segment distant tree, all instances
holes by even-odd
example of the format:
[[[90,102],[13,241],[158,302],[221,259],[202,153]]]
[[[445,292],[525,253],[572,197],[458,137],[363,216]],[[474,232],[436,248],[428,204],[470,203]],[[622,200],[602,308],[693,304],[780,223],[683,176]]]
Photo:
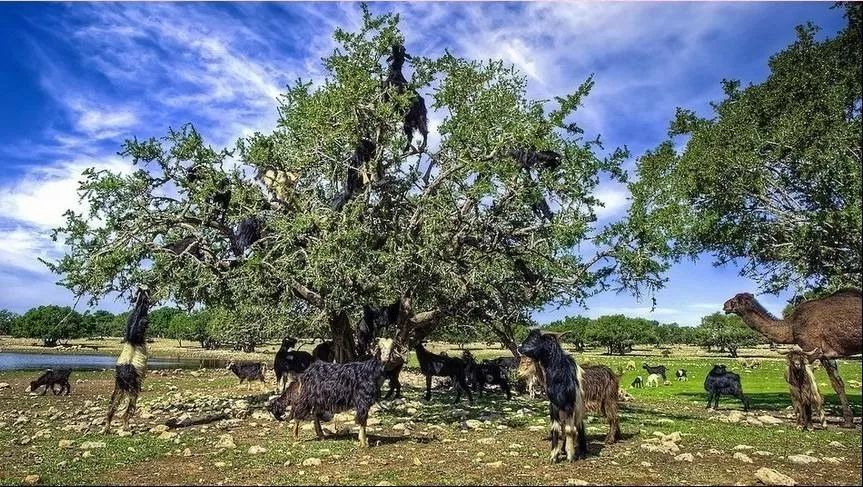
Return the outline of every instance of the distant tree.
[[[566,332],[562,339],[566,342],[572,343],[576,348],[577,351],[583,351],[585,347],[585,340],[587,328],[591,321],[590,318],[580,316],[572,317],[568,316],[561,320],[550,323],[546,327],[547,330],[557,332]]]
[[[742,274],[755,280],[764,292],[777,292],[792,286],[798,289],[836,288],[861,283],[861,255],[863,251],[861,207],[861,128],[863,44],[860,39],[863,4],[856,2],[844,3],[847,26],[834,37],[816,40],[817,28],[811,24],[797,27],[797,40],[769,59],[770,74],[763,83],[742,87],[739,81],[723,80],[724,100],[711,104],[713,112],[707,119],[679,107],[669,130],[669,140],[639,158],[635,181],[629,185],[633,198],[629,217],[667,247],[663,253],[671,261],[704,253],[714,254],[718,264],[739,261]],[[682,151],[675,150],[675,136],[687,137]]]
[[[115,317],[113,313],[105,310],[97,310],[93,312],[87,311],[82,317],[83,330],[86,335],[92,337],[117,336],[118,329],[114,326],[115,322]]]
[[[623,315],[609,315],[600,317],[590,322],[586,329],[586,340],[594,342],[606,348],[609,355],[615,354],[623,355],[631,351],[634,344],[639,343],[650,343],[653,339],[653,334],[648,320],[627,317]]]
[[[750,328],[736,315],[726,315],[718,312],[704,317],[697,331],[698,335],[698,344],[710,350],[715,348],[721,351],[728,351],[731,357],[737,357],[737,352],[739,348],[763,343],[764,339],[755,331]]]
[[[5,335],[10,333],[12,326],[13,322],[18,318],[18,315],[6,309],[2,309],[0,312],[0,335]]]
[[[175,338],[171,335],[170,324],[173,317],[179,314],[183,314],[183,311],[175,307],[164,306],[153,310],[149,314],[150,326],[149,331],[152,336],[167,338]]]
[[[56,346],[58,340],[86,337],[86,332],[81,314],[69,307],[62,307],[54,305],[48,305],[30,309],[23,315],[14,321],[11,332],[13,336],[18,337],[37,338],[42,340],[44,346],[49,347]]]

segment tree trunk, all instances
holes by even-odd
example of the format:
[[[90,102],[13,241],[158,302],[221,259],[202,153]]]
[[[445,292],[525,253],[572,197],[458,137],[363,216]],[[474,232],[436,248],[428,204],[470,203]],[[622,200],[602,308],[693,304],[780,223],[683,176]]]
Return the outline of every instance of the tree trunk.
[[[345,363],[353,361],[357,359],[353,330],[350,324],[347,312],[343,311],[330,317],[330,329],[335,357],[336,363]]]

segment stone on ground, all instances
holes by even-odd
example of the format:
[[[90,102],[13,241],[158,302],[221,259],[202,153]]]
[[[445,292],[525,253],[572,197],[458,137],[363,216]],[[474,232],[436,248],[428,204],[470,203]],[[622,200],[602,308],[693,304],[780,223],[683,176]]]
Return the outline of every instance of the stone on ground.
[[[797,484],[797,483],[794,479],[775,470],[765,467],[761,467],[755,473],[755,478],[765,485],[784,485],[793,486]]]

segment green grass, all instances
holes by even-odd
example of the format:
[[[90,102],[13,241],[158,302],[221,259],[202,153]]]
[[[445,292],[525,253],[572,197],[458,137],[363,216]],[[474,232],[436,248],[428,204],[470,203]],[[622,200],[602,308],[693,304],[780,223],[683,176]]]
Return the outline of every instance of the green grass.
[[[102,416],[114,381],[110,371],[76,372],[71,397],[30,397],[21,392],[33,372],[0,373],[0,381],[12,384],[0,394],[0,445],[0,484],[19,484],[28,474],[39,474],[43,484],[145,483],[150,484],[374,484],[385,481],[395,484],[561,484],[571,477],[597,483],[630,484],[716,484],[752,483],[754,470],[766,465],[805,483],[861,485],[861,429],[845,430],[831,425],[827,430],[801,431],[789,423],[776,426],[731,425],[714,419],[741,408],[736,400],[722,398],[719,413],[706,411],[702,379],[715,361],[741,374],[744,389],[758,412],[784,418],[789,401],[781,360],[764,360],[760,368],[747,372],[732,359],[671,357],[650,357],[647,362],[667,365],[672,385],[655,388],[627,389],[636,399],[621,406],[622,442],[608,447],[601,443],[607,430],[603,418],[592,418],[588,424],[591,456],[586,460],[570,464],[548,465],[547,402],[518,396],[509,402],[497,391],[478,397],[474,405],[454,404],[451,390],[435,389],[432,402],[420,401],[422,381],[409,373],[404,390],[407,404],[385,403],[371,418],[380,422],[370,434],[371,449],[357,448],[355,434],[341,434],[318,442],[311,431],[303,430],[300,442],[293,441],[290,425],[248,416],[238,426],[223,430],[217,424],[181,429],[176,439],[164,440],[146,430],[168,417],[151,407],[157,404],[188,403],[196,397],[241,398],[263,392],[258,383],[248,392],[224,369],[168,376],[152,373],[147,377],[139,407],[157,414],[152,420],[133,419],[139,430],[129,437],[99,434],[96,427],[85,433],[61,430],[63,426]],[[671,456],[646,452],[639,447],[657,431],[682,433],[681,451],[697,455],[691,465],[679,464]],[[639,367],[644,358],[576,355],[578,362],[603,363],[616,370],[631,361]],[[811,451],[815,457],[842,457],[840,463],[792,464],[783,457]],[[839,370],[847,384],[861,381],[860,362],[842,361]],[[815,374],[833,414],[838,414],[838,402],[822,369]],[[736,445],[751,445],[752,465],[731,459]],[[214,448],[219,434],[231,433],[238,447],[232,451]],[[84,458],[78,445],[85,441],[104,441],[107,445]],[[847,387],[857,417],[862,413],[860,387]],[[673,370],[685,367],[691,380],[674,382]],[[461,429],[463,419],[483,421],[481,429]],[[624,373],[622,384],[626,387],[636,375],[647,375],[640,369]],[[506,354],[498,350],[475,350],[478,359]],[[250,456],[247,451],[252,444],[266,447],[266,453]],[[31,420],[22,426],[12,425],[22,410]],[[321,459],[322,465],[308,468],[301,462],[312,457]],[[75,440],[75,448],[59,449],[59,439]],[[392,427],[400,423],[410,426],[410,435]],[[754,456],[753,450],[769,451],[770,457]],[[843,448],[830,447],[830,441],[841,441]],[[353,426],[352,421],[341,420],[339,427]],[[33,437],[47,429],[48,437]],[[21,438],[34,439],[22,446]],[[65,417],[51,419],[59,411]]]

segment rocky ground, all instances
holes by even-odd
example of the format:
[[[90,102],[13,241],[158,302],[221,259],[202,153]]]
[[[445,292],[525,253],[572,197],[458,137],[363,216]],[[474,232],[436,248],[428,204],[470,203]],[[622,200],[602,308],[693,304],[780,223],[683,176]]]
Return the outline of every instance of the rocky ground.
[[[274,421],[264,409],[272,384],[253,384],[250,392],[224,370],[194,371],[155,371],[146,378],[137,414],[128,431],[99,434],[113,381],[110,371],[74,373],[72,396],[33,396],[22,392],[33,373],[0,373],[0,484],[108,483],[113,484],[430,484],[742,484],[861,484],[861,432],[830,426],[825,430],[803,432],[791,425],[785,407],[766,407],[746,414],[724,400],[718,413],[703,410],[703,398],[689,394],[695,384],[649,391],[629,389],[635,400],[625,403],[621,411],[624,440],[612,446],[602,444],[607,428],[602,418],[592,418],[588,426],[590,456],[587,460],[551,465],[547,459],[547,402],[520,397],[508,401],[496,390],[469,406],[465,400],[455,406],[449,389],[435,389],[431,403],[421,400],[420,375],[407,373],[405,399],[381,402],[373,411],[369,424],[371,448],[358,448],[352,414],[341,414],[325,426],[329,438],[316,441],[310,422],[303,425],[300,441],[294,442],[289,425]],[[209,424],[172,429],[164,425],[167,420],[199,417],[226,412],[227,418]],[[852,390],[857,405],[861,391]]]

